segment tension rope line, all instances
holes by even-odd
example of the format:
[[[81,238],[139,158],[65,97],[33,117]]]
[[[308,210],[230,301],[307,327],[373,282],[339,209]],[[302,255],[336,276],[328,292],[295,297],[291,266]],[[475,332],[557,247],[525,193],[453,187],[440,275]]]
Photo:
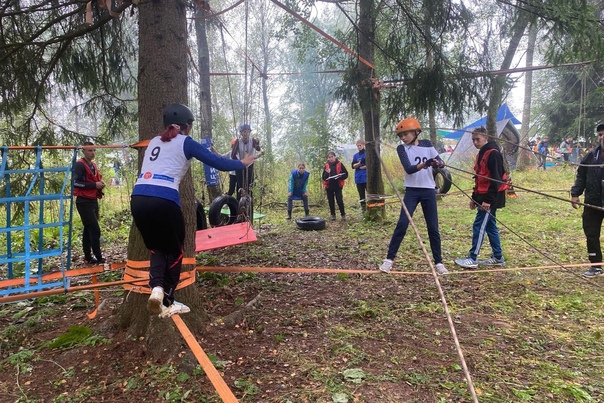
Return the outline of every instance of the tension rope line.
[[[519,186],[515,183],[513,183],[513,188],[518,189],[543,196],[562,201],[569,203],[573,203],[582,206],[596,210],[604,211],[604,207],[597,206],[580,202],[573,202],[572,200],[549,194],[539,191]],[[452,169],[464,173],[473,177],[478,177],[502,184],[505,184],[509,182],[499,180],[485,176],[481,175],[458,168],[451,166],[447,166],[448,169]],[[455,185],[455,187],[459,189],[460,188],[451,181],[451,183]]]
[[[277,0],[270,0],[291,15],[325,38],[327,39],[364,64],[372,70],[375,70],[375,66],[370,62],[365,59],[331,36],[294,11],[293,10]]]
[[[549,261],[550,261],[566,272],[587,282],[595,288],[597,289],[601,289],[604,287],[601,287],[582,276],[567,269],[564,265],[553,258],[535,246],[529,241],[518,233],[505,224],[498,218],[492,215],[490,210],[486,210],[487,214],[496,220],[496,222],[512,233],[514,235],[521,241],[527,245],[532,249]],[[480,208],[480,204],[475,201],[470,195],[462,190],[455,182],[451,181],[452,185],[456,187],[463,195],[470,199],[476,206],[476,208]],[[590,266],[594,265],[594,263],[589,263]],[[495,181],[501,183],[501,181]]]
[[[459,341],[454,323],[448,307],[448,303],[441,285],[433,263],[430,257],[420,234],[407,208],[399,191],[393,181],[383,160],[376,149],[374,148],[375,153],[383,168],[385,174],[401,203],[403,211],[404,211],[414,232],[425,257],[431,269],[432,273],[444,311],[446,316],[457,353],[462,365],[468,388],[472,396],[473,402],[478,403],[478,400],[471,376]],[[373,140],[379,145],[380,141]],[[375,140],[375,132],[374,137]]]

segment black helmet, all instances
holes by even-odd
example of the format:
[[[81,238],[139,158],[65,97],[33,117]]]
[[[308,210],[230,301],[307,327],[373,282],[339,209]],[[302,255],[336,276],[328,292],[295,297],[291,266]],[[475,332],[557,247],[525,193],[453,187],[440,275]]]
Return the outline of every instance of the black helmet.
[[[195,120],[192,111],[186,106],[182,104],[169,104],[163,111],[163,120],[164,128],[171,124],[188,125]]]

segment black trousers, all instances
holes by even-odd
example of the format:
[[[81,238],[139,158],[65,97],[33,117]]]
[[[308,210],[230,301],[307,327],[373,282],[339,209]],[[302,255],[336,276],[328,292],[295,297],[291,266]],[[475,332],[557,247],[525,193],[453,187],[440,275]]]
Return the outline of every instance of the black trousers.
[[[366,189],[367,183],[357,183],[356,185],[362,210],[365,211],[366,209]]]
[[[229,188],[227,194],[227,195],[231,196],[235,193],[237,185],[237,176],[235,175],[230,175],[229,173]]]
[[[82,243],[84,258],[89,261],[92,257],[92,253],[98,259],[102,259],[102,252],[100,246],[100,242],[101,232],[98,220],[99,220],[99,205],[97,199],[88,199],[80,197],[76,197],[76,207],[81,219],[83,226]]]
[[[589,262],[596,263],[602,262],[602,252],[600,242],[601,228],[604,217],[604,211],[597,210],[585,207],[582,216],[582,225],[586,239]]]
[[[252,202],[250,203],[248,211],[246,213],[246,217],[251,219],[253,222],[253,202],[252,187],[254,179],[254,165],[251,165],[246,168],[242,170],[235,171],[237,179],[237,193],[236,197],[239,201],[241,197],[239,190],[241,189],[245,189],[246,193],[251,199]]]
[[[335,202],[337,202],[341,216],[345,216],[345,212],[342,193],[342,188],[338,188],[334,189],[328,188],[327,190],[327,194],[330,212],[333,217],[335,214]]]
[[[143,238],[145,245],[150,251],[149,287],[153,288],[159,286],[165,290],[164,305],[169,307],[174,301],[174,292],[179,281],[182,267],[183,250],[185,235],[185,222],[180,206],[173,202],[162,198],[134,195],[131,199],[131,210],[135,223]]]

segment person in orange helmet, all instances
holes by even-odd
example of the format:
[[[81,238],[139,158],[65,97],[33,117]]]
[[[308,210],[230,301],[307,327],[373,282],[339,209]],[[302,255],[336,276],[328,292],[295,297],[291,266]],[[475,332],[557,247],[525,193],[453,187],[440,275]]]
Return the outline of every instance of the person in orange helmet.
[[[417,205],[421,203],[422,209],[426,222],[436,272],[440,275],[449,273],[442,262],[441,243],[439,229],[436,199],[436,187],[432,170],[444,166],[444,162],[440,158],[437,151],[429,140],[419,140],[418,137],[421,132],[421,126],[418,120],[414,118],[405,118],[399,122],[396,128],[396,134],[402,142],[397,148],[397,152],[405,173],[405,193],[403,201],[404,205],[401,211],[399,219],[394,231],[388,248],[387,257],[379,268],[382,272],[389,273],[392,267],[394,259],[403,240],[410,222],[405,211],[405,206],[411,216],[413,215]]]

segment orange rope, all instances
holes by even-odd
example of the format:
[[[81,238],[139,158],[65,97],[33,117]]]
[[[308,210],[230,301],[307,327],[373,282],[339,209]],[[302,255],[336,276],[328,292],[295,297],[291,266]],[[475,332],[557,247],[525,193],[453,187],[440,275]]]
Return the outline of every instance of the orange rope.
[[[238,401],[223,379],[215,368],[212,363],[181,318],[180,315],[176,314],[171,317],[188,345],[191,349],[196,358],[224,403],[236,403]]]

